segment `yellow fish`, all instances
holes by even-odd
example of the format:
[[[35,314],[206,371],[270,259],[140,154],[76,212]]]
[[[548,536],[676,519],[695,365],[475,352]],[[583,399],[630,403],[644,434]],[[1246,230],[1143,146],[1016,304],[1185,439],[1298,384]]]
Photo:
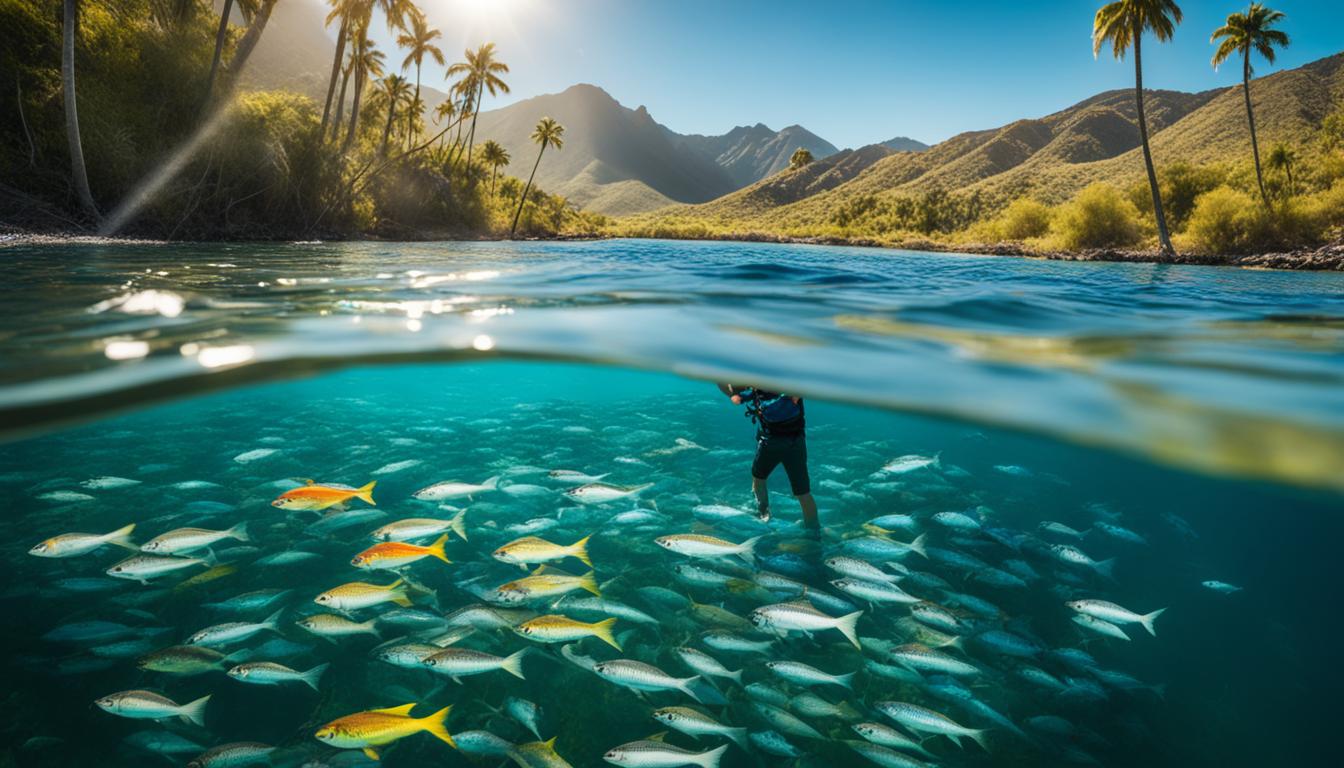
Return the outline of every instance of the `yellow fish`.
[[[601,596],[593,571],[581,576],[575,576],[542,566],[528,576],[505,584],[496,589],[496,596],[503,603],[517,603],[531,599],[561,595],[579,589],[583,589],[599,597]]]
[[[588,637],[597,637],[613,647],[618,651],[623,650],[613,636],[612,631],[617,619],[610,618],[594,623],[587,623],[559,615],[544,615],[530,620],[516,627],[516,632],[530,639],[545,643],[555,643],[568,642]]]
[[[360,582],[352,582],[331,589],[318,595],[314,600],[317,604],[330,608],[345,611],[359,610],[387,602],[392,602],[402,607],[409,607],[413,605],[409,597],[403,580],[399,579],[386,586]]]
[[[315,732],[315,738],[334,747],[345,749],[359,749],[372,760],[379,760],[379,754],[373,747],[380,747],[422,731],[427,732],[455,748],[456,744],[446,728],[445,723],[451,709],[451,705],[423,718],[411,717],[410,713],[417,703],[410,703],[401,706],[360,712],[336,719]]]
[[[564,559],[571,556],[577,558],[590,568],[594,567],[587,553],[587,546],[590,536],[583,538],[568,546],[559,545],[534,536],[527,536],[513,541],[495,550],[492,555],[495,559],[506,563],[518,565],[526,570],[526,565]]]
[[[272,502],[272,506],[283,509],[306,511],[320,511],[356,498],[376,507],[372,495],[372,491],[377,481],[372,481],[358,489],[320,485],[309,479],[306,485],[285,492]]]

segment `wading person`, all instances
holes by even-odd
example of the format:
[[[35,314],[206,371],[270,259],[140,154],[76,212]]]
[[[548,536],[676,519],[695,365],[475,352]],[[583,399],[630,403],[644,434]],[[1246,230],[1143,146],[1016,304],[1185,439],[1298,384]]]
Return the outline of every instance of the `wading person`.
[[[777,466],[783,464],[793,493],[801,507],[804,525],[815,531],[819,530],[816,504],[810,492],[805,435],[804,403],[801,397],[735,385],[719,384],[719,389],[737,405],[747,405],[747,414],[757,426],[757,446],[751,469],[753,491],[758,507],[757,516],[763,521],[770,520],[769,494],[767,486],[768,477]]]

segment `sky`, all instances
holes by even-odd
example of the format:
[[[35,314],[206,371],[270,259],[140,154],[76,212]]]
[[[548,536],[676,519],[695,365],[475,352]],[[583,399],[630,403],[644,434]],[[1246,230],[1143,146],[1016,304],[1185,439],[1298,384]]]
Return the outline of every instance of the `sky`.
[[[432,24],[442,30],[448,63],[461,59],[462,49],[492,40],[510,68],[511,95],[485,99],[486,110],[583,82],[600,86],[629,108],[645,105],[655,119],[679,133],[721,134],[736,126],[761,122],[775,129],[798,123],[839,147],[855,147],[904,135],[932,144],[964,131],[996,127],[1017,119],[1047,115],[1106,89],[1133,87],[1133,62],[1093,57],[1090,40],[1092,19],[1101,0],[1010,2],[1003,0],[829,0],[823,3],[794,0],[418,0]],[[1194,91],[1239,84],[1240,66],[1211,69],[1209,35],[1230,13],[1246,6],[1229,0],[1178,0],[1185,17],[1171,42],[1158,46],[1149,36],[1143,46],[1146,87]],[[1344,50],[1344,0],[1271,0],[1270,5],[1288,14],[1281,27],[1293,40],[1274,65],[1257,62],[1257,76],[1297,66]],[[443,86],[442,69],[430,65],[423,74],[426,85]],[[374,35],[386,51],[392,39],[378,26]]]

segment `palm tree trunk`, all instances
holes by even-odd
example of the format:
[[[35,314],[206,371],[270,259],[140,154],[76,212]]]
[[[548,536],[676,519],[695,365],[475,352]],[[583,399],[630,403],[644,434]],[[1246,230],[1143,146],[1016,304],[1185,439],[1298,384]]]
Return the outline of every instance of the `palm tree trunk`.
[[[1258,150],[1258,143],[1250,93],[1250,81],[1251,73],[1250,50],[1248,47],[1245,52],[1243,74],[1243,88],[1249,126],[1258,187],[1264,203],[1267,209],[1270,204],[1264,184],[1260,158]]]
[[[355,140],[361,100],[364,85],[367,78],[364,69],[362,59],[366,43],[362,36],[356,47],[358,54],[354,68],[354,90],[351,107],[350,116],[346,137],[342,146],[343,151],[349,148]]]
[[[337,79],[341,74],[341,67],[348,34],[349,16],[343,16],[340,28],[330,76],[319,136],[325,141]],[[344,78],[342,78],[341,100],[344,100]]]
[[[390,133],[395,116],[395,102],[389,95],[388,114],[382,141],[381,154],[385,156],[387,153],[387,149]]]
[[[337,100],[337,107],[332,126],[331,135],[333,139],[340,135],[340,129],[343,123],[345,109],[347,88],[353,67],[353,62],[351,66],[344,68],[341,81],[341,86]]]
[[[63,0],[63,23],[62,74],[67,137],[71,159],[73,181],[81,204],[85,211],[96,220],[101,217],[92,196],[88,182],[80,135],[77,112],[75,82],[75,42],[78,19],[78,0]]]
[[[474,137],[477,119],[479,114],[481,99],[483,95],[484,80],[478,87],[478,94],[474,105],[473,116],[467,148],[465,167],[468,173],[469,180],[473,178],[470,174],[472,151],[474,144]]]
[[[407,140],[406,145],[408,150],[412,144],[413,127],[415,115],[415,106],[419,104],[420,92],[421,62],[417,61],[417,75],[414,99],[408,112],[407,121]]]
[[[223,49],[227,40],[229,21],[234,0],[225,0],[217,32],[211,67],[209,72],[202,105],[202,112],[208,106],[221,60]]]
[[[1287,176],[1288,186],[1288,196],[1291,197],[1295,194],[1295,186],[1292,173],[1291,163],[1285,164],[1285,171]]]
[[[538,156],[521,197],[511,228],[510,235],[510,240],[514,237],[520,216],[536,172],[545,149],[547,143],[543,142],[539,151]]]
[[[272,11],[278,0],[265,0],[252,19],[237,47],[228,65],[228,74],[230,87],[235,83],[237,78],[241,73],[259,41],[269,20]]]
[[[1176,254],[1171,242],[1162,204],[1161,197],[1150,148],[1145,116],[1142,77],[1142,69],[1140,45],[1142,30],[1137,23],[1134,32],[1134,49],[1136,92],[1136,107],[1144,159],[1153,202],[1160,243],[1160,250],[1163,255],[1170,256]]]
[[[491,187],[490,186],[491,192],[490,192],[492,199],[495,195],[495,184],[498,168],[498,166],[492,166]]]

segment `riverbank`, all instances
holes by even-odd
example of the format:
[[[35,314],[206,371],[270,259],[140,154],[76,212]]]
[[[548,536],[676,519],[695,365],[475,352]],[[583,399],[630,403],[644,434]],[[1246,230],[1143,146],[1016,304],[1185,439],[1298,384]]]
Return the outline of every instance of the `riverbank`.
[[[1261,269],[1308,271],[1344,271],[1344,242],[1338,242],[1317,248],[1253,254],[1226,254],[1216,255],[1193,253],[1165,255],[1153,250],[1095,249],[1072,251],[1034,249],[1020,243],[976,243],[952,245],[926,240],[905,241],[894,243],[862,238],[816,237],[790,237],[760,233],[740,233],[701,238],[652,238],[664,239],[707,240],[874,248],[983,255],[1024,257],[1048,260],[1201,265]],[[122,237],[105,237],[73,233],[49,232],[6,231],[0,226],[0,248],[8,246],[110,245],[125,244],[167,244],[175,242],[194,242]],[[412,236],[389,238],[370,235],[353,238],[329,238],[325,241],[435,242],[506,241],[507,237],[485,234],[469,237],[419,232]],[[521,241],[589,241],[621,238],[601,232],[590,232],[516,238]],[[280,240],[274,242],[308,242]]]

